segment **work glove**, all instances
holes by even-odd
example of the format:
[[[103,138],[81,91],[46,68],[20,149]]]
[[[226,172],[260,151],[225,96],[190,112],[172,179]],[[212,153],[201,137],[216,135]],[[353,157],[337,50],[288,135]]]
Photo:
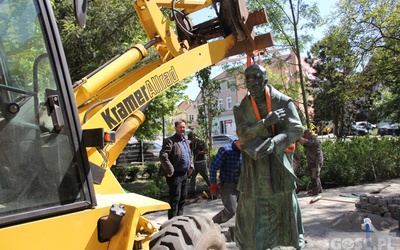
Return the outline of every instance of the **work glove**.
[[[210,193],[211,195],[215,195],[217,193],[218,189],[218,185],[216,184],[211,184],[210,187]]]
[[[284,120],[286,116],[286,112],[284,108],[282,108],[277,110],[269,112],[269,114],[263,119],[262,120],[263,124],[267,127],[268,127],[275,124],[280,121]]]

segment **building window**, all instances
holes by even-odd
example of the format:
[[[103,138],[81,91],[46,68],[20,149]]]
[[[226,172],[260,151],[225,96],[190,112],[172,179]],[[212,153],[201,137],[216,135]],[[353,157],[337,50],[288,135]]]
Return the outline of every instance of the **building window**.
[[[226,100],[226,104],[227,110],[231,110],[232,108],[232,97],[227,97]]]
[[[189,120],[191,123],[194,119],[194,115],[189,115]]]
[[[224,108],[223,105],[223,100],[222,99],[218,99],[218,109],[221,110]]]

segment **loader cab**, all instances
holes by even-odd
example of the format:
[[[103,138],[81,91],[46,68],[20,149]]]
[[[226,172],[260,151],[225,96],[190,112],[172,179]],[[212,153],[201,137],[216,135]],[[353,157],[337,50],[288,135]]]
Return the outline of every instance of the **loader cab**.
[[[59,215],[92,207],[96,204],[91,174],[85,148],[81,146],[82,134],[76,108],[66,61],[56,25],[49,2],[36,0],[0,0],[0,228],[5,226],[55,215]]]

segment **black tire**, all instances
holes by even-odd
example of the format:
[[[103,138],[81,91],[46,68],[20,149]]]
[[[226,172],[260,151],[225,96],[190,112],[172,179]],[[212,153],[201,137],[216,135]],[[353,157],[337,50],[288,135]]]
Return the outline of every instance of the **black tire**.
[[[221,229],[219,225],[212,222],[212,220],[199,216],[177,216],[166,222],[162,225],[159,232],[154,236],[150,242],[150,249],[155,250],[223,250],[227,249],[225,241],[221,233]]]

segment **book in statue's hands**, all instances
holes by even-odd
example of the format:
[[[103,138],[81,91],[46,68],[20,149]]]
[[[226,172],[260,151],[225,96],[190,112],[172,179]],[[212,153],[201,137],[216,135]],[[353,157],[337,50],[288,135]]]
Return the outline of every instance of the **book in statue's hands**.
[[[269,138],[265,140],[260,138],[256,138],[244,149],[244,153],[245,151],[252,159],[256,160],[265,156],[271,153],[272,151],[270,150],[271,140],[273,139]]]

